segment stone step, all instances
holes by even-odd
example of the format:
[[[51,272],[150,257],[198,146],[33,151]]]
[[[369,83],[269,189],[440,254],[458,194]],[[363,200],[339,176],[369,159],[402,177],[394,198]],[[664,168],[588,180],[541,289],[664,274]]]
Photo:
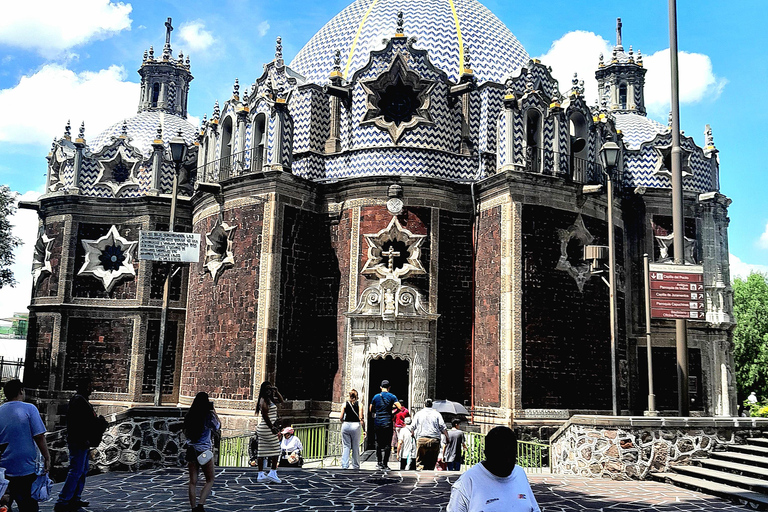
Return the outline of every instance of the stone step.
[[[671,473],[658,473],[653,475],[655,479],[667,482],[677,486],[686,488],[727,499],[738,503],[749,504],[751,508],[760,509],[768,508],[768,495],[765,494],[699,478],[670,472]]]
[[[768,468],[768,457],[765,457],[752,454],[728,452],[711,452],[709,458],[729,461],[752,466],[756,466],[764,468]]]
[[[748,438],[747,441],[748,444],[757,446],[766,447],[768,448],[768,438]]]
[[[758,492],[768,495],[768,480],[760,478],[756,478],[721,470],[695,466],[690,466],[679,465],[670,468],[673,472],[724,484],[739,487]]]
[[[692,462],[697,463],[703,467],[740,474],[751,477],[757,478],[768,479],[768,468],[758,467],[725,460],[709,459],[692,459]]]
[[[768,446],[750,445],[730,445],[726,450],[730,452],[745,453],[761,456],[768,457]]]

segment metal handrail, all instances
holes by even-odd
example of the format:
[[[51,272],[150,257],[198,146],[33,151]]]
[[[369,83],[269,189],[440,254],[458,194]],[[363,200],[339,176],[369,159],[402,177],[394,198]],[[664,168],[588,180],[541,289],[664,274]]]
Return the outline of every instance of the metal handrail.
[[[518,441],[517,446],[517,465],[523,468],[528,472],[542,472],[545,468],[549,468],[551,459],[550,454],[550,446],[546,444],[527,441]],[[485,443],[485,434],[473,432],[465,432],[465,441],[467,448],[464,452],[463,465],[469,467],[480,462],[484,459]]]
[[[579,183],[602,182],[602,167],[599,162],[574,156],[569,153],[559,152],[550,149],[532,146],[527,146],[525,150],[524,159],[524,167],[527,172],[554,175],[556,169],[555,160],[559,158],[559,175],[567,175],[574,181]]]

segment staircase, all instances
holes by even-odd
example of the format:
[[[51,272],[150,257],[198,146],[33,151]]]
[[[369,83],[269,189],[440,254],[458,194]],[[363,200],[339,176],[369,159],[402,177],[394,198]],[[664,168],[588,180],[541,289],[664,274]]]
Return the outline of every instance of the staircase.
[[[671,466],[669,472],[651,474],[652,478],[686,488],[721,497],[757,510],[768,509],[768,438],[749,438],[746,445],[728,445],[725,451],[713,452],[706,458],[691,459],[692,466]]]

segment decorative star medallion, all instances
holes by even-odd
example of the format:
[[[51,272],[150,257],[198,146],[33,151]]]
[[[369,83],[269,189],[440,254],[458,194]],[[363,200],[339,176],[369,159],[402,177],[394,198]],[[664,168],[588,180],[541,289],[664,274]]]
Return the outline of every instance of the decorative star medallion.
[[[376,276],[382,279],[394,278],[399,279],[412,275],[427,273],[420,261],[420,247],[427,235],[415,235],[400,225],[397,217],[393,217],[388,226],[377,233],[364,235],[368,245],[368,258],[361,272],[365,275]]]
[[[669,255],[669,250],[674,244],[674,233],[670,233],[666,235],[655,235],[655,238],[660,251],[658,263],[664,263],[672,261],[674,258]],[[684,236],[684,260],[685,264],[695,264],[694,253],[696,240]]]
[[[130,276],[135,276],[135,270],[133,266],[133,254],[138,243],[129,241],[122,237],[113,224],[107,234],[96,240],[82,240],[82,244],[85,250],[85,260],[77,275],[92,276],[102,281],[105,289],[109,294],[120,279]]]
[[[422,79],[417,73],[409,68],[402,54],[397,54],[387,70],[380,74],[377,78],[360,82],[367,95],[366,106],[367,110],[360,124],[372,124],[388,132],[392,140],[396,144],[405,131],[413,128],[420,124],[432,124],[432,119],[429,113],[431,101],[430,95],[435,85],[434,81]]]
[[[131,151],[120,139],[115,154],[109,159],[97,160],[100,172],[95,183],[109,186],[115,196],[121,191],[124,187],[138,187],[138,182],[135,176],[142,159],[130,156]]]
[[[232,226],[220,220],[210,233],[206,233],[206,253],[204,267],[211,275],[215,284],[223,271],[234,265],[234,257],[232,249],[233,241],[232,239],[236,226]]]
[[[657,159],[653,174],[658,175],[665,176],[671,179],[671,154],[672,146],[671,144],[664,146],[656,146],[653,148],[657,156]],[[684,178],[692,176],[692,170],[690,165],[691,151],[681,146],[681,159],[682,175]]]
[[[42,227],[41,228],[37,241],[34,247],[33,263],[32,268],[33,282],[33,286],[37,286],[41,278],[45,275],[51,274],[52,270],[50,261],[51,255],[51,249],[54,239],[48,237]]]
[[[574,239],[578,241],[581,247],[591,244],[594,238],[589,232],[584,224],[582,216],[579,214],[573,224],[566,229],[558,229],[557,231],[560,242],[560,248],[561,254],[555,269],[567,272],[576,282],[579,291],[583,291],[583,287],[586,282],[591,276],[591,271],[589,263],[585,262],[572,262],[569,260],[568,247],[570,241]]]

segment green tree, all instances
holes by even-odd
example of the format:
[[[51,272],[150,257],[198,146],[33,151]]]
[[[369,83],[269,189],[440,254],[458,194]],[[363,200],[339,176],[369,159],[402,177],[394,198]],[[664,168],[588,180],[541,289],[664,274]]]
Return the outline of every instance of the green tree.
[[[733,284],[734,298],[734,313],[737,324],[733,335],[738,394],[741,400],[745,399],[750,392],[756,392],[758,399],[762,401],[768,400],[768,275],[759,273],[751,273],[746,280],[736,279]]]
[[[22,244],[21,239],[12,235],[12,226],[9,220],[16,211],[16,194],[12,192],[6,184],[0,187],[0,289],[4,286],[15,286],[16,282],[10,267],[14,261],[14,249]]]

